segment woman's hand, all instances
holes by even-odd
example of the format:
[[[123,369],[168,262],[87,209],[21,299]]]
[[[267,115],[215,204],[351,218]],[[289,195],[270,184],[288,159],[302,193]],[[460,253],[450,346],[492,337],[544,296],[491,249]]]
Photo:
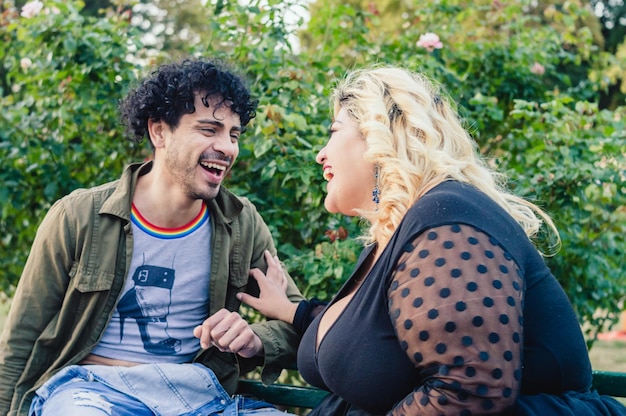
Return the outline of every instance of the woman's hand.
[[[288,283],[280,262],[277,256],[272,257],[270,252],[265,250],[265,255],[268,266],[267,274],[263,274],[262,270],[256,269],[250,270],[250,275],[255,278],[260,289],[260,294],[258,298],[252,296],[246,293],[238,293],[237,298],[242,302],[252,307],[263,314],[268,318],[273,319],[278,319],[288,323],[292,324],[298,304],[291,302],[287,296],[286,291]]]

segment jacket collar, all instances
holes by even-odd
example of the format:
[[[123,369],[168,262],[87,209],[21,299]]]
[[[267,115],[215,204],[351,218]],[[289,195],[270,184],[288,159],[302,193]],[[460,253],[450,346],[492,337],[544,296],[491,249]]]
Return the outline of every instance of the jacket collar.
[[[148,173],[152,167],[152,160],[144,163],[138,163],[130,164],[124,171],[111,195],[106,200],[103,204],[99,212],[101,214],[108,214],[117,216],[127,221],[130,221],[130,214],[134,192],[139,176]],[[211,213],[215,218],[216,221],[225,222],[230,222],[242,212],[243,205],[239,198],[222,186],[215,199],[205,201]]]

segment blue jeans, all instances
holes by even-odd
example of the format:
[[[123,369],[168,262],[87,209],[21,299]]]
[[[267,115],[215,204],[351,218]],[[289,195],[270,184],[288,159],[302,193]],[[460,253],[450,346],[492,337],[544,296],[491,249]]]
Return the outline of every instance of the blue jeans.
[[[95,365],[69,366],[61,370],[41,387],[37,391],[30,408],[29,416],[188,416],[236,416],[243,415],[284,416],[289,415],[276,409],[270,404],[238,396],[231,398],[222,387],[211,370],[200,364],[145,364],[132,367],[118,367]]]

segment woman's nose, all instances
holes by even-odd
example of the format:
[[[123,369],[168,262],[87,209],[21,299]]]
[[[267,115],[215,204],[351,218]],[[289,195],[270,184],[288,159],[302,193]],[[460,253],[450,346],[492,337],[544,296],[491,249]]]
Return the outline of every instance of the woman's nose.
[[[326,159],[325,150],[327,148],[323,147],[318,153],[316,157],[316,162],[319,164],[323,164]]]

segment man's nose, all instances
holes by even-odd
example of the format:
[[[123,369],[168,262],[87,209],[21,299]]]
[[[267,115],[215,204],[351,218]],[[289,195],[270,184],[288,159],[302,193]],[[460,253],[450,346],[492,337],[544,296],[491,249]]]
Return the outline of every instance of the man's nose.
[[[229,156],[234,154],[238,148],[238,141],[233,139],[228,131],[217,135],[215,141],[213,145],[214,150],[218,151],[224,154]]]

